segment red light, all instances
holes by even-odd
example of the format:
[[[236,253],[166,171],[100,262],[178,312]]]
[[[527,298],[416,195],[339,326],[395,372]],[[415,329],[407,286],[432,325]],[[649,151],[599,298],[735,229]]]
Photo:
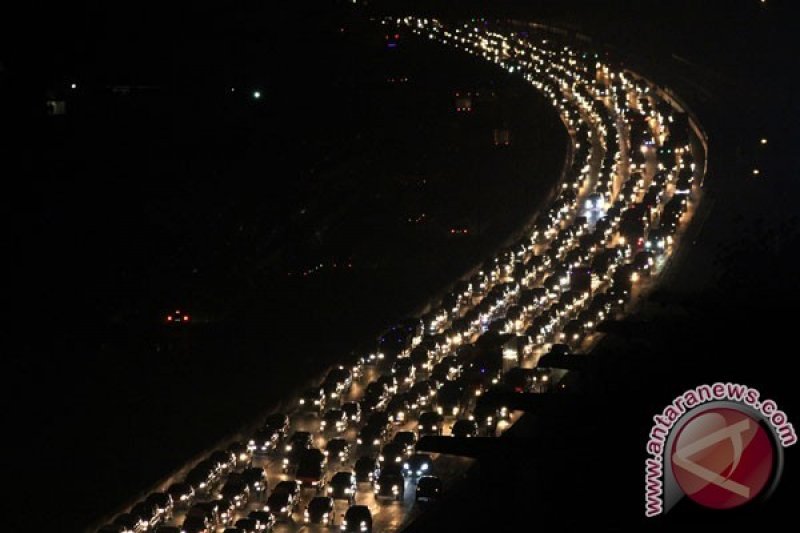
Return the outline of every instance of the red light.
[[[167,318],[167,321],[172,321],[173,319],[173,318],[170,314]]]
[[[399,39],[399,34],[395,34],[394,37],[395,39]]]
[[[183,321],[189,321],[189,317],[190,316],[186,315],[183,317]]]

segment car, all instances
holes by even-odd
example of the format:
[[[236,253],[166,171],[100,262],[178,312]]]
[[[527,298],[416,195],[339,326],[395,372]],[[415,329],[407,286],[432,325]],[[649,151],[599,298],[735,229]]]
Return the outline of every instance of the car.
[[[281,520],[291,520],[292,514],[294,510],[295,502],[295,498],[291,493],[285,492],[274,492],[269,496],[263,510],[270,512],[274,516],[276,521]]]
[[[443,416],[436,412],[431,411],[429,412],[424,412],[419,416],[417,429],[419,436],[428,435],[433,435],[437,436],[442,434],[443,422]]]
[[[215,522],[207,517],[201,516],[187,516],[184,520],[181,527],[183,533],[213,533],[215,530]]]
[[[212,452],[208,458],[216,467],[218,475],[222,476],[233,470],[237,463],[237,457],[232,452],[225,450],[217,450]]]
[[[209,520],[211,524],[216,524],[220,523],[220,507],[216,500],[210,500],[212,501],[207,501],[195,503],[192,507],[188,509],[186,515],[187,517],[204,518]]]
[[[366,447],[375,447],[380,446],[387,432],[387,428],[385,425],[377,423],[369,424],[369,423],[362,427],[358,434],[356,441],[358,445]]]
[[[548,353],[550,355],[564,356],[572,354],[572,350],[567,344],[559,343],[552,344]]]
[[[337,463],[335,462],[343,463],[347,461],[350,455],[351,447],[349,443],[344,438],[336,438],[328,440],[324,453],[332,463]]]
[[[349,421],[355,424],[359,423],[361,421],[362,411],[360,403],[354,401],[344,403],[341,408],[345,413]]]
[[[433,470],[433,462],[431,456],[425,453],[415,453],[403,463],[403,470],[406,475],[413,478],[418,478],[422,476],[431,474]]]
[[[462,419],[456,421],[451,428],[451,434],[455,437],[474,437],[478,436],[478,426],[476,421],[467,419]]]
[[[377,460],[374,456],[364,455],[359,457],[354,466],[354,470],[357,482],[368,482],[372,483],[375,479],[376,473],[379,469],[379,464]]]
[[[333,526],[335,515],[334,501],[332,497],[322,496],[315,496],[309,503],[304,512],[304,522],[308,524],[324,524],[329,526]]]
[[[268,416],[265,420],[263,425],[263,429],[273,431],[277,433],[279,439],[285,438],[289,431],[290,427],[290,421],[288,416],[283,413],[275,413]]]
[[[355,474],[351,471],[341,471],[334,474],[329,483],[326,490],[327,495],[334,499],[345,499],[352,503],[355,498],[357,483]]]
[[[241,475],[250,488],[250,493],[254,498],[259,499],[267,493],[268,485],[267,476],[265,470],[261,467],[251,467],[242,471]]]
[[[417,482],[415,498],[417,502],[424,501],[435,501],[440,498],[442,490],[442,482],[438,477],[430,475],[426,475],[419,478]]]
[[[295,465],[304,451],[312,447],[313,443],[313,438],[310,432],[304,431],[295,431],[284,447],[286,455],[283,459],[283,465],[284,471],[288,470],[293,465]]]
[[[271,429],[265,428],[260,428],[249,441],[248,444],[249,449],[255,454],[265,455],[277,449],[277,447],[279,440],[279,436],[277,432]]]
[[[304,450],[299,458],[295,475],[296,481],[300,483],[303,487],[308,487],[320,490],[325,483],[325,472],[328,461],[326,453],[316,448],[312,448]]]
[[[394,424],[401,424],[406,421],[412,409],[406,393],[399,393],[392,398],[387,406],[386,410],[390,422]]]
[[[208,494],[217,481],[217,476],[214,468],[210,465],[200,463],[187,473],[185,480],[187,483],[193,487],[196,493],[204,494]]]
[[[404,482],[405,482],[400,464],[388,464],[382,468],[379,476],[374,485],[376,499],[387,498],[391,498],[401,502],[404,497]]]
[[[228,446],[227,451],[231,453],[235,456],[236,460],[235,468],[248,467],[251,465],[254,451],[255,451],[250,442],[246,443],[234,442]]]
[[[242,474],[238,473],[232,473],[227,479],[220,492],[223,497],[233,502],[236,508],[241,508],[246,505],[250,497],[250,486]]]
[[[418,407],[424,407],[430,404],[436,394],[437,389],[432,384],[429,380],[424,380],[416,383],[412,386],[409,392],[410,392],[416,396]]]
[[[399,443],[391,442],[383,447],[379,456],[378,457],[378,462],[382,470],[387,464],[400,464],[406,456],[406,447]]]
[[[275,517],[270,512],[262,510],[253,510],[248,514],[247,518],[256,520],[259,525],[259,531],[270,531],[274,528],[275,522]]]
[[[348,422],[348,418],[346,413],[341,409],[336,408],[326,411],[320,423],[320,431],[325,432],[332,432],[338,434],[343,432],[347,428]]]
[[[458,381],[446,381],[438,392],[436,400],[436,412],[443,416],[457,416],[462,408],[462,402],[464,395],[463,383]]]
[[[124,513],[119,515],[114,519],[113,524],[123,526],[128,531],[138,533],[146,531],[149,525],[147,521],[138,516],[131,513]]]
[[[215,501],[215,502],[219,510],[219,523],[222,525],[228,525],[232,523],[237,510],[237,504],[231,499],[224,496]]]
[[[341,365],[329,371],[323,383],[322,388],[329,399],[336,400],[352,386],[352,374],[350,370]]]
[[[223,533],[233,532],[242,533],[257,533],[259,530],[259,524],[257,520],[249,518],[240,518],[234,523],[234,527],[226,528]]]
[[[404,384],[409,385],[413,383],[416,375],[416,369],[413,363],[409,357],[403,357],[396,360],[392,367],[392,372],[398,382]]]
[[[398,431],[392,440],[392,442],[400,445],[404,448],[406,455],[410,456],[413,453],[417,440],[416,434],[412,431]]]
[[[384,374],[379,377],[375,382],[383,385],[389,394],[396,394],[398,387],[398,382],[397,378],[393,375],[389,374]]]
[[[162,518],[155,504],[145,501],[140,501],[133,506],[129,514],[139,517],[143,521],[147,523],[147,529],[153,528],[161,522]]]
[[[372,533],[372,516],[368,507],[364,505],[351,505],[347,510],[341,523],[340,530],[347,533]]]
[[[168,488],[167,492],[172,498],[176,508],[186,509],[191,505],[195,497],[195,489],[189,483],[183,482],[177,482],[179,483],[174,483]]]
[[[146,499],[147,502],[155,506],[158,513],[162,521],[168,520],[172,517],[174,510],[174,502],[172,496],[166,492],[157,492],[149,495]]]
[[[299,411],[319,414],[325,409],[326,397],[322,387],[312,387],[303,391],[303,392],[299,400]]]

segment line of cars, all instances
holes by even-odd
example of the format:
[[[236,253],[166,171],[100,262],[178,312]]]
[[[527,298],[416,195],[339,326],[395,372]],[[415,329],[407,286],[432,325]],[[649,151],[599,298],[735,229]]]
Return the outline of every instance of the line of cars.
[[[549,346],[546,356],[570,356],[599,323],[624,309],[637,282],[650,275],[657,257],[669,253],[695,187],[697,171],[683,116],[657,97],[646,81],[612,69],[579,49],[531,39],[520,33],[503,34],[481,25],[447,29],[435,20],[406,18],[400,21],[417,33],[492,60],[511,73],[519,72],[557,107],[574,140],[572,164],[555,198],[536,220],[529,236],[498,253],[468,280],[458,281],[436,309],[420,318],[396,325],[378,339],[378,349],[361,357],[352,367],[334,367],[320,385],[302,392],[296,412],[319,417],[319,434],[327,440],[323,449],[315,448],[315,433],[292,429],[289,415],[271,415],[249,441],[216,451],[163,493],[154,493],[100,531],[107,532],[205,532],[224,526],[230,533],[271,530],[277,521],[294,519],[303,489],[316,491],[300,515],[303,522],[335,526],[335,500],[344,500],[349,506],[338,527],[344,531],[372,531],[370,507],[356,504],[356,494],[369,485],[377,498],[404,501],[407,480],[414,482],[416,502],[434,501],[442,495],[443,483],[435,474],[436,460],[415,450],[418,437],[445,433],[462,438],[495,435],[499,422],[510,418],[509,409],[488,400],[491,390],[547,392],[556,389],[559,373],[542,365],[530,370],[519,367],[522,358]],[[276,457],[286,477],[269,492],[265,469],[253,465],[254,456]],[[348,392],[370,365],[383,372],[365,386],[362,397],[348,400]],[[186,513],[181,526],[167,525],[178,508]],[[354,443],[343,437],[350,428],[358,432]]]

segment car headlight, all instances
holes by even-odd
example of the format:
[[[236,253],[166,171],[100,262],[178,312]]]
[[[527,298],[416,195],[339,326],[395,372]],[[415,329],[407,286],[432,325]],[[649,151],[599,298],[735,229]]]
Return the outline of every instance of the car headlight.
[[[379,455],[378,458],[379,462],[383,462],[385,459],[383,455]]]
[[[393,485],[392,488],[392,492],[396,494],[399,493],[399,487],[397,485]]]
[[[329,516],[330,515],[326,512],[327,513],[323,513],[322,517],[322,521],[324,522],[328,520]]]
[[[397,456],[396,458],[395,456],[395,462],[397,463],[401,462],[401,457]]]
[[[333,491],[333,487],[329,486],[327,488],[327,492],[330,493],[334,492]]]
[[[358,445],[361,445],[362,444],[362,440],[359,436],[356,441]]]
[[[287,511],[287,507],[283,506],[285,507],[282,507],[280,512],[283,513],[285,513]]]
[[[340,528],[342,531],[346,530],[347,526],[347,521],[345,520],[343,520],[341,524]]]
[[[379,483],[375,483],[375,489],[376,491],[380,491],[380,487],[381,488]]]
[[[410,468],[409,463],[404,463],[403,466],[404,469],[408,469]]]
[[[380,444],[380,440],[378,439],[374,439],[373,444],[374,446],[378,446]]]
[[[300,405],[304,405],[305,403],[305,399],[300,399],[299,402]]]
[[[432,425],[431,428],[431,430],[436,431],[438,428],[438,426],[436,425]]]
[[[285,447],[285,451],[288,452],[292,451],[293,447],[293,445],[291,444],[287,444]]]
[[[428,465],[427,463],[423,463],[421,466],[421,469],[424,471],[428,470]]]

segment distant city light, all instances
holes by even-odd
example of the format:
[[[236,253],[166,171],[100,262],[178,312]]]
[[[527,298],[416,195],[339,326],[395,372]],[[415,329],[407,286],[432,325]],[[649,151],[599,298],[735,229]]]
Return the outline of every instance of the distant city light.
[[[230,90],[230,92],[235,92],[235,87],[231,87]]]
[[[77,88],[77,84],[75,83],[71,83],[71,86],[70,84],[71,89],[75,89]]]
[[[758,169],[753,169],[753,175],[758,175],[760,174],[760,170]]]
[[[760,142],[762,145],[766,145],[768,142],[769,141],[765,138],[762,138],[760,141]]]
[[[253,93],[253,97],[256,99],[260,99],[261,95],[260,91],[254,91]]]

